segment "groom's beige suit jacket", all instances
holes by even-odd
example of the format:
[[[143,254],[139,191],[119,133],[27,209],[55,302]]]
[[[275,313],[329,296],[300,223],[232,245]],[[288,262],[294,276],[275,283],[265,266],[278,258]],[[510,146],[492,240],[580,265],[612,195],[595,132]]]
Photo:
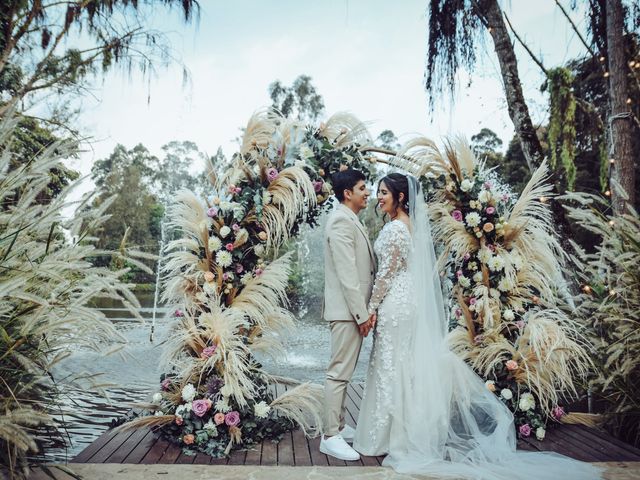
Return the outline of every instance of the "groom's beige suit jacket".
[[[325,279],[323,310],[323,318],[328,321],[354,321],[361,325],[368,320],[367,303],[370,298],[375,276],[375,256],[367,234],[363,226],[354,212],[346,206],[339,204],[329,217],[326,225],[324,237]]]

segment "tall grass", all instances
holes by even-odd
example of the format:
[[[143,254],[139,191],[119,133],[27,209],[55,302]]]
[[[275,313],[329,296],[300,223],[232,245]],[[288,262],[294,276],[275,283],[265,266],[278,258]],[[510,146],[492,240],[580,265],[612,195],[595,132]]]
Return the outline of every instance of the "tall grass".
[[[75,202],[69,200],[73,185],[66,188],[55,198],[47,198],[43,194],[50,179],[49,170],[58,167],[75,146],[61,142],[51,145],[33,158],[23,159],[21,167],[10,170],[11,158],[16,155],[14,137],[15,120],[5,118],[0,123],[0,475],[18,479],[27,478],[30,463],[42,445],[39,438],[43,431],[56,431],[51,415],[56,408],[56,392],[64,388],[52,375],[52,367],[79,345],[100,351],[124,341],[107,318],[90,303],[98,297],[120,299],[137,316],[138,302],[121,278],[127,270],[114,271],[93,266],[91,260],[96,256],[111,253],[97,250],[89,233],[104,220],[108,202],[96,210],[90,209],[90,194]],[[70,218],[65,218],[62,211],[71,211],[75,206],[77,214]],[[77,375],[72,381],[87,382],[94,379]],[[140,263],[128,257],[127,262]],[[117,252],[116,257],[127,253]]]
[[[577,205],[567,208],[570,217],[583,227],[601,238],[601,242],[593,253],[587,253],[574,243],[576,254],[574,258],[581,284],[581,291],[576,300],[579,317],[585,319],[593,342],[597,349],[596,361],[599,367],[597,375],[591,383],[591,387],[597,398],[602,402],[607,426],[619,437],[638,446],[640,442],[640,216],[630,205],[627,214],[613,217],[600,213],[606,209],[606,201],[600,197],[586,194],[571,194],[564,197]]]

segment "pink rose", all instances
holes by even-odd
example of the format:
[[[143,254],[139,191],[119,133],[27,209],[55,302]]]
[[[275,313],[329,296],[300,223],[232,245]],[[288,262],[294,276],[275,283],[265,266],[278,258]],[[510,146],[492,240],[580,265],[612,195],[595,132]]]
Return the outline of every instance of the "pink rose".
[[[211,407],[211,400],[207,399],[200,399],[198,400],[194,400],[192,404],[192,410],[198,417],[202,417]]]
[[[226,250],[230,252],[234,250],[234,244],[232,243],[227,243],[225,246]]]
[[[463,216],[461,211],[459,210],[454,210],[451,214],[454,219],[455,220],[460,222],[463,220]]]
[[[323,185],[323,182],[321,181],[315,181],[311,183],[313,183],[314,189],[316,193],[320,193],[322,189]]]
[[[494,214],[495,212],[495,208],[491,206],[490,206],[488,207],[487,207],[485,211],[486,211],[487,214]]]
[[[516,361],[512,360],[508,360],[505,365],[506,365],[506,368],[510,371],[514,371],[518,369],[518,364]]]
[[[460,317],[462,316],[462,310],[459,308],[458,307],[455,311],[455,316],[459,318]]]
[[[471,297],[469,301],[470,306],[471,305],[475,305],[477,301],[478,300],[474,297]]]
[[[210,207],[207,211],[207,217],[208,215],[211,219],[212,218],[216,216],[218,212],[218,208],[216,207]]]
[[[523,330],[525,326],[525,322],[523,320],[519,320],[516,322],[516,326],[521,330]]]
[[[496,249],[495,245],[491,244],[487,244],[487,248],[494,253],[495,253]]]
[[[216,413],[213,418],[214,422],[216,425],[220,425],[225,422],[225,414],[223,413]]]
[[[529,437],[531,433],[531,428],[528,424],[524,424],[519,427],[519,432],[522,438],[523,437]]]
[[[176,309],[174,313],[175,317],[183,317],[184,315],[184,314],[181,309]]]
[[[241,227],[236,223],[235,222],[232,226],[232,230],[235,232],[239,231]]]
[[[271,167],[267,170],[266,175],[267,173],[267,178],[269,182],[273,182],[279,175],[279,173],[277,169],[273,167]]]
[[[194,443],[195,439],[194,435],[192,434],[187,434],[183,436],[183,441],[186,445],[190,445]]]
[[[229,279],[229,275],[228,272],[224,272],[223,275],[223,280],[225,281]]]
[[[258,276],[260,276],[263,272],[263,270],[259,268],[258,267],[255,271],[255,275]]]
[[[201,357],[204,358],[209,358],[215,353],[216,349],[216,345],[212,345],[203,349],[201,353]]]
[[[236,411],[229,411],[225,416],[225,422],[227,426],[237,426],[240,422],[240,414]]]
[[[175,417],[175,423],[180,426],[181,425],[183,424],[183,418],[181,416],[177,415]]]
[[[552,410],[551,414],[556,420],[560,420],[566,413],[562,406],[555,406]]]
[[[463,275],[463,271],[462,270],[458,270],[456,273],[457,278],[458,277],[461,277]]]
[[[168,391],[171,383],[171,381],[169,378],[165,378],[161,383],[161,387],[163,391]]]
[[[236,273],[240,274],[241,273],[244,271],[244,268],[242,264],[237,264],[236,269]]]

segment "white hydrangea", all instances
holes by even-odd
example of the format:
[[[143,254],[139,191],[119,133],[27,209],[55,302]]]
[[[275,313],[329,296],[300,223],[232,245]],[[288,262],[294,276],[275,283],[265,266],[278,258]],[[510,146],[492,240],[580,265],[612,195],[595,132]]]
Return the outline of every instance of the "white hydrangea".
[[[497,256],[492,256],[487,263],[488,266],[490,270],[495,272],[503,269],[505,264],[504,259],[499,255],[495,255]]]
[[[546,430],[542,427],[538,427],[535,432],[536,438],[540,441],[544,440],[546,434]]]
[[[224,397],[224,398],[218,400],[215,405],[215,410],[224,413],[228,412],[232,409],[231,408],[228,402],[228,398]]]
[[[514,312],[510,309],[506,309],[505,311],[504,309],[503,316],[504,320],[509,321],[513,321],[515,318]]]
[[[501,390],[500,394],[504,399],[509,400],[513,398],[513,394],[511,390],[507,388]]]
[[[216,257],[216,263],[223,268],[231,265],[233,260],[230,252],[223,250],[217,252]]]
[[[490,191],[486,190],[482,190],[479,195],[478,198],[481,202],[486,203],[487,203],[492,199],[492,195]]]
[[[176,408],[175,413],[175,415],[178,416],[182,416],[185,411],[187,410],[185,406],[186,405],[180,405]]]
[[[220,229],[220,235],[222,238],[226,238],[231,232],[231,230],[229,226],[225,225]]]
[[[267,405],[265,401],[260,401],[254,405],[254,413],[256,417],[261,418],[266,418],[272,408],[268,405]]]
[[[473,182],[467,179],[466,179],[461,182],[460,189],[465,192],[467,192],[473,188]]]
[[[466,224],[470,227],[475,227],[479,225],[481,220],[481,219],[480,215],[476,212],[472,212],[468,214],[467,214],[465,218]]]
[[[470,280],[466,277],[463,275],[459,277],[458,278],[458,282],[462,287],[467,288],[470,286]]]
[[[196,392],[194,385],[189,383],[182,389],[182,397],[186,402],[190,402],[195,398]]]
[[[473,276],[473,278],[474,282],[479,283],[480,283],[483,281],[483,277],[482,272],[476,272]]]
[[[159,392],[158,392],[154,394],[152,398],[152,403],[159,404],[162,400],[162,394]]]
[[[240,220],[244,217],[245,213],[245,209],[242,205],[238,204],[236,204],[237,206],[233,208],[233,215],[234,219],[239,220]]]
[[[528,392],[521,395],[519,400],[519,404],[518,405],[520,410],[525,411],[527,411],[535,408],[535,400],[532,394]]]
[[[222,242],[220,238],[216,236],[211,236],[208,241],[208,247],[211,252],[214,252],[219,250],[222,246]]]

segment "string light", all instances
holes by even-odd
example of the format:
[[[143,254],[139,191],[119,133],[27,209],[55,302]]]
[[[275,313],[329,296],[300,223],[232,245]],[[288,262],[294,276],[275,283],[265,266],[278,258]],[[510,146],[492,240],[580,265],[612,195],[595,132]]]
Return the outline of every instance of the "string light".
[[[611,191],[610,190],[606,190],[604,193],[607,197],[611,195]]]
[[[632,102],[631,98],[627,98],[626,102],[629,106]]]
[[[546,197],[542,196],[541,196],[539,200],[540,200],[541,203],[545,203],[547,199]]]
[[[614,158],[610,158],[609,161],[610,164],[614,164],[615,163],[615,159]]]
[[[605,77],[603,78],[607,78],[609,77],[609,73],[607,70],[606,72],[604,72],[603,76]]]
[[[599,59],[600,62],[604,62],[605,61],[605,57],[603,56],[602,55]]]
[[[629,67],[632,68],[636,65],[636,62],[632,60],[632,61],[629,62]]]
[[[609,220],[609,225],[613,227],[615,224],[615,223],[612,219],[610,222]]]
[[[488,27],[488,32],[491,33],[493,29],[492,27]]]
[[[612,296],[616,295],[616,291],[613,289],[611,289],[609,293]]]
[[[583,291],[588,294],[591,293],[592,290],[590,286],[589,285],[585,285],[583,288]]]

